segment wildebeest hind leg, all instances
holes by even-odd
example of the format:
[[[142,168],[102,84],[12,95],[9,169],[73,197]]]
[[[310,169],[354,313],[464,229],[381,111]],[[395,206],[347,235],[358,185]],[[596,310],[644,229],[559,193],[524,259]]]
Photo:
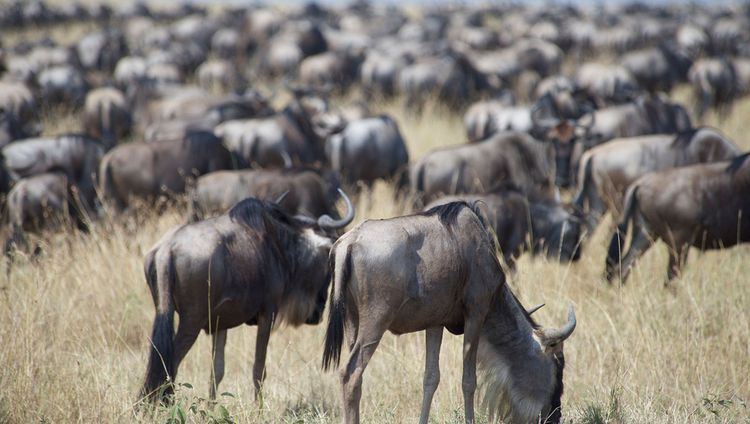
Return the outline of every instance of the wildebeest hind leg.
[[[222,330],[214,333],[213,336],[213,366],[209,384],[209,396],[211,400],[215,400],[218,387],[223,378],[225,369],[224,355],[227,336],[227,330]]]
[[[423,384],[423,399],[420,417],[420,424],[427,424],[431,406],[432,399],[440,381],[439,358],[443,332],[443,327],[428,328],[425,332],[426,358],[425,363],[425,370]]]
[[[341,377],[343,391],[344,409],[344,418],[343,422],[346,424],[359,424],[359,409],[361,396],[362,376],[380,341],[385,331],[383,328],[372,332],[370,328],[359,328],[357,339],[350,353],[350,357],[345,369],[343,371]]]
[[[173,374],[171,377],[173,383],[175,381],[178,369],[180,364],[194,343],[200,332],[201,326],[192,324],[186,319],[183,320],[183,316],[180,317],[178,328],[174,338],[174,369]]]

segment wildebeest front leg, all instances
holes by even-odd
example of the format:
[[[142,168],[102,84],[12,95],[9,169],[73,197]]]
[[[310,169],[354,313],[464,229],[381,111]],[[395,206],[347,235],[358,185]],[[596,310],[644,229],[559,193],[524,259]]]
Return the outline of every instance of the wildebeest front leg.
[[[224,375],[225,367],[224,355],[227,336],[227,330],[223,330],[213,333],[213,367],[209,384],[209,396],[211,400],[215,400],[218,387],[222,380]]]
[[[256,400],[261,399],[261,389],[262,383],[265,377],[265,363],[267,350],[272,326],[271,314],[261,314],[258,318],[258,326],[256,344],[255,361],[253,365],[253,382],[255,389]]]
[[[427,424],[433,398],[435,392],[438,386],[440,380],[439,359],[440,350],[443,332],[443,327],[430,328],[425,331],[426,353],[425,370],[423,384],[423,399],[420,420],[420,424]]]
[[[464,398],[465,412],[465,420],[466,424],[474,424],[474,395],[476,388],[476,370],[477,352],[481,327],[479,319],[474,317],[467,317],[465,321],[463,345],[463,369],[462,386]]]

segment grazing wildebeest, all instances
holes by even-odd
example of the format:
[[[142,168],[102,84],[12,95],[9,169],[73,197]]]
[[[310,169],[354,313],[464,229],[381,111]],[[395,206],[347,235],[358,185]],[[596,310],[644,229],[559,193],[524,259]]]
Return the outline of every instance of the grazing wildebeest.
[[[515,259],[524,251],[531,250],[534,254],[541,253],[563,262],[575,261],[579,259],[583,232],[583,220],[576,211],[552,199],[538,198],[528,199],[515,188],[508,188],[481,195],[464,195],[443,197],[426,205],[425,210],[441,205],[456,201],[476,202],[496,234],[499,244],[498,249],[512,270],[515,266]]]
[[[593,229],[603,214],[610,210],[618,216],[622,208],[622,200],[629,185],[646,173],[695,164],[728,160],[741,153],[740,149],[730,140],[713,128],[704,127],[673,135],[653,135],[616,139],[588,150],[583,155],[580,162],[579,188],[574,203],[581,210],[587,212],[589,229]]]
[[[2,165],[10,180],[15,181],[35,175],[47,172],[62,172],[67,176],[69,183],[75,186],[77,199],[90,215],[95,211],[94,202],[96,198],[96,186],[99,164],[105,153],[104,146],[97,140],[82,135],[70,134],[53,137],[34,138],[22,140],[12,143],[2,148]]]
[[[195,221],[223,213],[242,200],[249,197],[261,199],[275,199],[286,193],[281,201],[277,202],[282,209],[293,215],[322,216],[326,214],[337,217],[336,204],[338,181],[334,173],[323,173],[311,168],[292,168],[280,170],[269,169],[218,171],[209,173],[198,178],[190,195],[190,221]]]
[[[232,155],[212,133],[204,131],[188,131],[183,139],[157,141],[150,143],[130,143],[119,145],[106,154],[101,160],[99,190],[103,202],[119,211],[126,209],[130,204],[133,197],[139,197],[151,202],[162,195],[178,194],[185,192],[186,180],[214,171],[233,168]]]
[[[158,390],[169,381],[174,382],[179,365],[202,329],[213,336],[215,351],[210,390],[211,399],[215,398],[216,389],[224,375],[224,349],[228,329],[244,324],[258,325],[253,380],[257,397],[263,380],[267,347],[273,323],[283,322],[295,326],[319,323],[325,305],[330,277],[327,262],[330,249],[334,241],[333,232],[348,225],[354,217],[354,207],[341,190],[347,205],[347,215],[338,221],[325,214],[317,219],[287,214],[276,204],[249,198],[237,204],[227,213],[214,218],[181,226],[169,231],[145,257],[145,273],[156,310],[151,339],[152,345],[141,397],[158,400]],[[180,317],[176,335],[173,325],[175,311]],[[171,393],[171,386],[167,386],[163,393]]]
[[[553,149],[552,145],[539,142],[527,134],[514,132],[502,132],[481,143],[459,145],[436,150],[424,156],[410,168],[410,179],[411,189],[418,207],[420,201],[424,204],[428,203],[441,195],[491,192],[499,186],[513,184],[527,194],[538,192],[552,192],[554,185],[554,174]]]
[[[404,190],[407,181],[409,156],[406,145],[402,137],[397,124],[390,116],[382,115],[378,117],[363,119],[348,123],[343,131],[333,135],[327,140],[325,148],[329,166],[335,171],[339,172],[343,183],[353,187],[359,182],[364,183],[370,190],[377,179],[392,180],[399,183],[397,189]]]
[[[344,336],[350,349],[350,358],[342,373],[344,424],[359,423],[359,407],[363,374],[385,331],[400,334],[426,330],[426,357],[423,400],[419,423],[427,424],[432,399],[439,381],[439,353],[444,327],[454,334],[463,334],[463,389],[466,423],[473,423],[477,360],[486,369],[489,382],[486,399],[492,414],[515,423],[547,422],[559,423],[561,418],[560,404],[564,363],[563,342],[574,330],[576,323],[572,306],[569,311],[568,323],[560,329],[543,329],[533,321],[507,285],[497,257],[494,242],[477,206],[455,201],[416,215],[364,222],[348,232],[335,243],[330,255],[333,282],[323,360],[323,368],[338,365]]]
[[[280,112],[267,118],[228,121],[216,127],[214,133],[223,139],[225,145],[248,165],[253,164],[262,167],[274,166],[279,167],[285,165],[285,156],[291,158],[294,163],[309,165],[325,162],[324,143],[325,130],[316,125],[315,118],[328,109],[327,103],[323,98],[294,90],[295,98]]]
[[[87,135],[101,140],[109,149],[129,134],[132,124],[131,112],[123,94],[118,89],[108,87],[91,90],[86,97],[84,107],[84,128]]]
[[[671,248],[667,274],[667,283],[679,275],[686,261],[690,245],[702,250],[724,248],[750,241],[750,207],[750,152],[729,161],[695,165],[647,174],[634,182],[628,189],[624,203],[624,215],[610,243],[606,264],[605,278],[610,281],[619,274],[621,281],[625,281],[635,261],[659,238]],[[631,229],[630,246],[620,262],[629,225]]]
[[[44,230],[51,230],[75,223],[80,230],[87,231],[86,219],[84,215],[80,213],[80,206],[76,203],[76,199],[66,174],[59,172],[47,172],[20,179],[8,193],[6,208],[8,230],[9,234],[5,242],[4,253],[8,260],[14,248],[27,249],[26,231],[38,233]]]

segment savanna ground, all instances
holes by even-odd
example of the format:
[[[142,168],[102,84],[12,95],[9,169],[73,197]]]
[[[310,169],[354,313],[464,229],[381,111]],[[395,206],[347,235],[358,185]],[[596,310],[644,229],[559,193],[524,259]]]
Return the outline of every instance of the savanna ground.
[[[154,308],[143,277],[142,256],[167,229],[185,221],[185,209],[177,207],[162,214],[146,213],[136,221],[98,224],[89,236],[59,235],[48,238],[37,261],[20,254],[8,278],[3,268],[0,274],[0,422],[22,423],[39,422],[184,422],[315,423],[338,422],[341,413],[338,373],[323,373],[319,367],[326,325],[276,329],[270,341],[263,401],[256,404],[250,376],[255,346],[255,327],[241,327],[230,331],[226,351],[227,366],[217,406],[207,402],[212,339],[202,334],[179,370],[176,406],[142,414],[132,412],[145,369]],[[610,222],[605,222],[586,244],[581,261],[568,267],[542,258],[523,257],[511,285],[524,304],[547,303],[535,316],[542,325],[558,325],[564,321],[568,303],[575,304],[579,326],[565,345],[566,361],[563,413],[566,423],[750,423],[750,288],[750,248],[746,246],[701,254],[693,251],[683,277],[675,282],[674,292],[663,288],[668,251],[660,243],[641,259],[626,286],[606,286],[601,277]],[[424,337],[421,333],[399,336],[386,335],[365,373],[362,404],[363,421],[371,423],[417,422],[422,392]],[[430,107],[421,118],[406,113],[398,102],[372,106],[375,110],[392,114],[398,121],[414,159],[433,148],[465,141],[461,117]],[[463,423],[460,337],[445,336],[441,354],[441,382],[433,404],[432,423]],[[704,122],[721,128],[748,150],[750,100],[743,100],[724,121],[710,114]],[[356,222],[369,218],[393,216],[403,211],[393,204],[390,188],[378,184],[371,202],[360,201]],[[45,133],[52,134],[77,129],[80,121],[76,114],[54,111],[44,114]],[[689,101],[689,90],[681,86],[674,97]]]

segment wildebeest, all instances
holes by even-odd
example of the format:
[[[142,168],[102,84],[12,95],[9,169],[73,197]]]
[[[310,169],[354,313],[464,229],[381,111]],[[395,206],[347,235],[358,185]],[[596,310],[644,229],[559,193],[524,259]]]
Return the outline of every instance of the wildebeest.
[[[420,112],[430,96],[434,96],[449,107],[456,109],[465,105],[480,91],[489,87],[488,82],[484,75],[478,71],[469,58],[458,52],[447,52],[443,57],[427,57],[407,66],[400,71],[398,84],[401,92],[406,98],[407,106],[412,110]]]
[[[491,192],[499,186],[513,184],[526,194],[537,193],[551,193],[554,186],[554,177],[553,146],[536,140],[527,134],[515,132],[502,132],[481,143],[460,145],[436,150],[424,156],[411,167],[410,174],[411,192],[415,195],[417,203],[427,204],[441,195]]]
[[[552,199],[540,198],[527,198],[517,190],[510,187],[490,193],[478,195],[445,196],[427,205],[425,210],[455,201],[475,202],[497,235],[498,247],[506,263],[512,270],[515,266],[515,259],[523,252],[529,250],[535,253],[543,253],[549,257],[565,262],[579,260],[584,226],[583,219],[577,211]]]
[[[276,199],[283,195],[283,200],[278,201],[280,207],[287,212],[294,215],[321,216],[327,214],[337,218],[338,214],[335,206],[338,184],[336,176],[332,173],[323,173],[311,168],[291,168],[289,169],[278,169],[232,170],[211,172],[198,178],[190,195],[190,220],[195,221],[223,213],[242,200],[249,197],[261,199]]]
[[[462,383],[466,423],[473,423],[477,358],[486,371],[488,386],[486,400],[492,414],[515,423],[547,422],[558,423],[561,418],[560,402],[563,386],[563,342],[574,330],[577,320],[571,307],[566,325],[559,329],[543,329],[533,321],[507,285],[495,251],[494,242],[477,206],[455,201],[416,215],[364,222],[348,232],[335,243],[330,255],[333,281],[323,360],[323,368],[337,365],[345,335],[351,355],[340,377],[343,388],[343,423],[358,423],[362,376],[385,331],[397,334],[426,330],[426,357],[423,400],[419,423],[427,423],[433,395],[439,382],[439,353],[444,327],[454,334],[463,334],[463,374]]]
[[[408,168],[409,156],[406,145],[402,137],[397,124],[390,116],[383,115],[349,122],[343,131],[328,137],[325,148],[330,168],[340,173],[343,183],[353,186],[360,182],[371,188],[377,179],[394,180],[398,185],[397,189],[405,190],[408,176]]]
[[[604,107],[610,105],[624,103],[633,100],[638,90],[638,83],[630,72],[623,66],[614,64],[610,65],[606,65],[598,63],[585,63],[577,70],[576,77],[576,81],[578,85],[589,92],[592,97],[596,100],[599,107]]]
[[[618,217],[622,207],[622,200],[629,185],[647,173],[677,167],[695,164],[728,160],[740,154],[740,150],[733,142],[713,128],[704,127],[673,135],[653,135],[616,139],[588,150],[583,154],[580,164],[579,189],[574,202],[580,210],[587,210],[589,228],[593,229],[602,215],[608,210],[613,210]]]
[[[605,278],[610,281],[619,274],[622,281],[625,281],[634,263],[656,240],[660,239],[669,245],[670,254],[667,272],[667,282],[680,275],[691,246],[702,250],[723,248],[750,241],[750,207],[750,152],[728,161],[695,165],[647,174],[634,182],[628,189],[624,203],[624,215],[610,243],[606,264]],[[626,254],[619,260],[625,246],[627,228],[631,227],[630,244]]]
[[[284,165],[286,155],[296,164],[312,165],[325,162],[324,145],[324,138],[327,134],[324,128],[316,126],[315,117],[328,110],[327,102],[321,97],[294,89],[295,97],[281,112],[268,117],[253,119],[228,121],[216,127],[214,133],[223,139],[225,145],[248,165],[254,164],[263,167],[275,166],[279,167]]]
[[[506,104],[507,102],[496,100],[476,102],[467,110],[464,116],[464,124],[469,142],[476,142],[484,140],[496,133],[504,131],[510,131],[529,132],[533,126],[532,117],[530,108],[521,106],[510,106]]]
[[[630,52],[622,56],[622,64],[635,78],[640,86],[652,93],[656,93],[660,91],[669,92],[676,83],[686,79],[688,70],[691,64],[690,58],[675,45],[663,45]]]
[[[38,134],[38,126],[36,122],[38,110],[35,98],[31,91],[25,84],[18,82],[14,82],[0,81],[0,147],[1,147],[15,140],[34,136]]]
[[[82,72],[70,65],[61,65],[45,69],[38,74],[38,82],[42,103],[54,105],[68,104],[76,107],[83,104],[89,85]]]
[[[710,107],[716,108],[721,112],[725,114],[729,112],[732,103],[737,93],[737,80],[735,70],[731,62],[722,58],[703,58],[697,60],[690,69],[688,77],[693,87],[695,102],[695,113],[701,118]]]
[[[327,262],[333,240],[332,232],[349,224],[354,216],[354,207],[341,191],[347,206],[346,216],[338,221],[324,215],[317,219],[287,214],[276,204],[249,198],[237,204],[227,213],[214,218],[178,227],[169,231],[146,256],[144,269],[156,310],[151,339],[152,346],[141,396],[157,400],[158,389],[169,381],[174,382],[179,365],[202,329],[213,335],[215,351],[210,393],[212,400],[224,373],[224,349],[228,329],[244,324],[258,325],[253,373],[253,382],[258,396],[264,375],[267,344],[273,324],[283,322],[294,326],[319,323],[325,305],[330,277]],[[180,317],[176,335],[172,320],[176,311]],[[168,385],[164,393],[172,391]]]
[[[49,172],[62,172],[67,176],[69,183],[76,187],[77,200],[83,205],[88,213],[95,212],[94,205],[96,197],[96,185],[99,163],[105,152],[104,146],[97,140],[81,135],[70,134],[54,137],[46,137],[21,140],[10,144],[2,148],[3,167],[11,181],[15,181],[38,174]]]
[[[86,134],[94,138],[100,139],[109,149],[129,134],[132,124],[131,112],[123,94],[119,90],[109,87],[105,87],[92,90],[87,94],[84,106],[84,126]]]
[[[152,202],[162,195],[178,194],[185,192],[186,180],[214,171],[233,168],[234,162],[231,154],[212,133],[204,131],[188,131],[183,139],[157,141],[150,143],[137,142],[119,145],[106,154],[102,159],[99,172],[100,178],[99,191],[103,202],[117,211],[121,211],[127,208],[135,196]]]
[[[8,220],[8,236],[5,242],[4,253],[8,259],[14,248],[27,249],[27,244],[26,232],[38,233],[45,230],[53,230],[75,223],[78,229],[87,231],[86,219],[85,215],[80,213],[80,209],[67,176],[60,172],[47,172],[24,178],[17,182],[8,194],[6,209],[6,213]]]

